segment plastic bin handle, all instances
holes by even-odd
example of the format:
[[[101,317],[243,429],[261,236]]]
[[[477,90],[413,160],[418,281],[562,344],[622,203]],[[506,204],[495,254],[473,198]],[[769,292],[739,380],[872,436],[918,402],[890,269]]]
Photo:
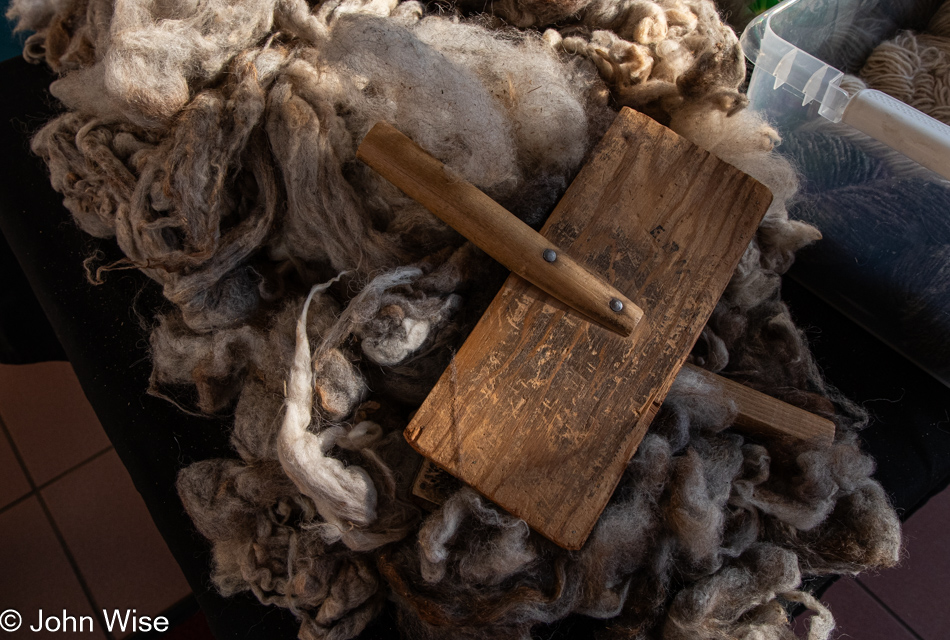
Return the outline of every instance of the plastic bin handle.
[[[902,102],[880,91],[865,89],[854,95],[848,103],[842,116],[842,121],[902,153],[914,161],[950,180],[950,127],[916,110]]]

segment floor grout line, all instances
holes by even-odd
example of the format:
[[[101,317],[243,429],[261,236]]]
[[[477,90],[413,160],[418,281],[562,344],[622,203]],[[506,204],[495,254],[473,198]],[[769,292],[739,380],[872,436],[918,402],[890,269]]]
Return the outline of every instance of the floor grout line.
[[[36,487],[26,467],[25,461],[20,452],[1,414],[0,415],[0,427],[7,441],[14,456],[30,487],[30,495],[36,491]]]
[[[67,544],[65,539],[54,519],[51,512],[42,495],[37,491],[36,496],[63,550],[79,584],[93,609],[93,612],[107,638],[111,640],[115,637],[108,631],[105,623],[105,619],[100,608],[73,555]]]
[[[100,451],[94,453],[87,458],[69,468],[53,477],[42,484],[37,486],[37,491],[41,491],[47,488],[54,483],[60,480],[69,474],[83,466],[106,454],[114,448],[111,444]]]
[[[0,509],[0,516],[16,507],[25,502],[30,498],[35,496],[36,492],[32,490],[20,497],[12,501]]]
[[[2,415],[0,415],[0,429],[5,437],[17,463],[27,482],[30,488],[30,491],[6,505],[0,508],[0,515],[8,510],[25,501],[35,494],[36,489],[26,469],[25,462],[14,442],[12,436],[3,420]]]
[[[876,602],[885,609],[885,611],[917,640],[926,640],[918,633],[899,615],[876,594],[859,580],[857,577],[854,582]]]
[[[94,453],[87,458],[63,471],[44,483],[33,488],[33,483],[30,483],[31,489],[29,492],[17,498],[4,506],[0,507],[0,515],[13,508],[35,495],[38,491],[42,491],[72,472],[102,456],[115,448],[111,444],[109,446],[99,451]],[[21,460],[15,447],[12,441],[12,435],[4,430],[11,447],[24,474],[28,479],[25,462]]]
[[[94,615],[104,633],[109,640],[114,640],[114,635],[106,630],[105,620],[88,584],[81,572],[77,562],[68,546],[64,537],[53,517],[31,474],[26,466],[23,458],[13,439],[8,427],[0,414],[0,430],[2,430],[10,445],[13,453],[31,489],[29,496],[35,496],[65,556],[82,591],[93,610]]]

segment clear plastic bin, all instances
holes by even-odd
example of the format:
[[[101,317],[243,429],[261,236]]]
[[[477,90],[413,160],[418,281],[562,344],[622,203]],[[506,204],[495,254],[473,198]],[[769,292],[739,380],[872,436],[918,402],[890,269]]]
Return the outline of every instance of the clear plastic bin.
[[[822,231],[824,239],[799,253],[795,273],[799,281],[950,387],[950,128],[910,107],[877,91],[861,90],[844,74],[857,73],[875,47],[904,29],[922,29],[940,2],[928,0],[786,0],[750,23],[740,39],[745,53],[754,66],[749,88],[750,108],[762,113],[783,137],[778,150],[794,162],[802,176],[802,190],[790,207],[790,216],[812,223]]]

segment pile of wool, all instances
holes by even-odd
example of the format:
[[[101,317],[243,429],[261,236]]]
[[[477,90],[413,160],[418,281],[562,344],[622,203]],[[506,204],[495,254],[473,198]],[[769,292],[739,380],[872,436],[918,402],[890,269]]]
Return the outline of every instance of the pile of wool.
[[[793,169],[772,151],[776,133],[743,108],[744,65],[736,37],[709,0],[512,0],[487,5],[467,0],[454,5],[378,0],[208,0],[204,1],[14,0],[7,15],[33,31],[24,53],[61,73],[50,89],[68,108],[32,141],[78,224],[93,236],[114,237],[126,257],[120,264],[87,265],[94,279],[115,268],[138,268],[161,285],[174,310],[155,320],[151,391],[201,413],[234,411],[234,458],[201,461],[182,470],[177,487],[186,509],[214,549],[213,581],[224,594],[248,591],[299,616],[301,638],[355,638],[388,600],[396,605],[406,638],[530,637],[532,627],[577,613],[611,620],[604,637],[785,638],[791,634],[782,602],[802,602],[816,610],[809,637],[826,638],[834,625],[829,612],[799,588],[802,576],[850,573],[895,564],[900,546],[898,521],[856,440],[864,413],[826,387],[779,294],[780,279],[797,249],[821,237],[813,227],[788,219],[785,204],[797,188]],[[420,461],[400,433],[502,282],[500,267],[355,159],[355,148],[375,121],[388,121],[531,225],[540,226],[622,104],[640,109],[770,186],[775,199],[691,356],[693,362],[834,420],[838,430],[832,447],[756,441],[728,431],[736,409],[690,373],[682,372],[583,550],[563,551],[464,487],[429,515],[414,505],[408,490]]]

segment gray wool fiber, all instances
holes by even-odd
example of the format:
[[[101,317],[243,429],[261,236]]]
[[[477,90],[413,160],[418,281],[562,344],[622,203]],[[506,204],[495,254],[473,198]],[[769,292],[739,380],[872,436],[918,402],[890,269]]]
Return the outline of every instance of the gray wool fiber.
[[[233,414],[233,458],[200,461],[181,470],[177,487],[185,508],[213,549],[212,580],[223,595],[245,592],[295,613],[303,640],[354,639],[385,606],[395,607],[402,632],[413,640],[530,638],[533,627],[577,614],[608,620],[602,638],[784,639],[793,637],[784,604],[799,602],[816,612],[808,638],[826,640],[835,626],[830,611],[799,588],[804,575],[848,574],[895,565],[901,549],[899,522],[856,439],[867,415],[826,385],[779,295],[781,279],[798,250],[822,237],[816,228],[787,216],[798,182],[790,163],[772,151],[780,138],[768,124],[744,109],[744,63],[736,36],[709,0],[500,0],[487,15],[476,0],[427,5],[410,0],[212,0],[208,1],[14,0],[6,15],[32,31],[23,55],[58,72],[52,91],[68,109],[38,132],[32,142],[78,225],[93,236],[114,239],[126,257],[116,264],[86,261],[91,280],[107,283],[111,269],[139,268],[160,286],[171,305],[152,325],[150,391],[198,414]],[[375,121],[389,122],[536,229],[540,227],[622,105],[640,110],[767,184],[775,199],[690,356],[690,361],[835,421],[838,436],[830,447],[746,438],[730,430],[737,409],[689,371],[682,371],[583,550],[567,553],[465,487],[431,513],[417,507],[409,493],[420,459],[401,434],[506,277],[496,263],[354,158],[358,144]]]

